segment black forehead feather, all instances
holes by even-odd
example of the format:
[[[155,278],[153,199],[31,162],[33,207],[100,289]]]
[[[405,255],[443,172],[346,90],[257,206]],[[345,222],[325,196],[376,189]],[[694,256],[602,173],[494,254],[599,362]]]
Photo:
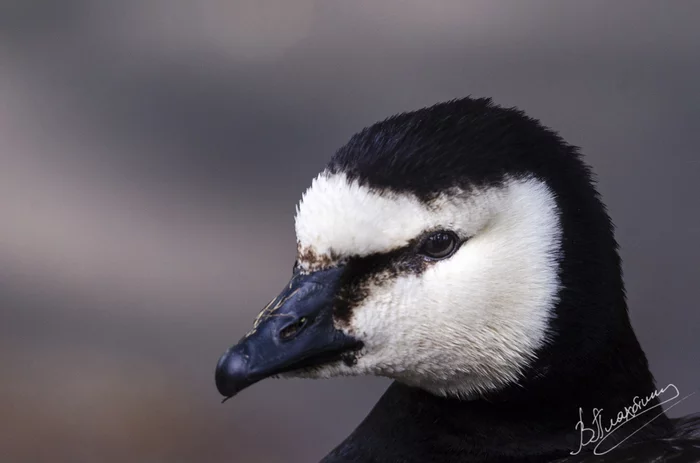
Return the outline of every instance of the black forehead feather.
[[[338,150],[329,163],[328,170],[333,173],[344,172],[349,178],[379,190],[413,193],[423,199],[429,199],[438,193],[454,186],[466,188],[500,183],[506,174],[515,177],[531,175],[551,183],[552,178],[589,178],[588,170],[581,161],[576,148],[566,143],[555,133],[517,109],[498,107],[489,98],[475,99],[467,97],[442,103],[415,111],[398,114],[364,129],[352,137],[347,144]]]

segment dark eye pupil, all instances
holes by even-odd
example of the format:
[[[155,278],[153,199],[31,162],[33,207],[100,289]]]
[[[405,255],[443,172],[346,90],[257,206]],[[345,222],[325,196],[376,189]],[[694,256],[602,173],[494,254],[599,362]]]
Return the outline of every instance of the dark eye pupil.
[[[440,232],[429,236],[423,246],[422,252],[427,255],[434,258],[441,258],[451,254],[454,249],[456,240],[452,234]]]

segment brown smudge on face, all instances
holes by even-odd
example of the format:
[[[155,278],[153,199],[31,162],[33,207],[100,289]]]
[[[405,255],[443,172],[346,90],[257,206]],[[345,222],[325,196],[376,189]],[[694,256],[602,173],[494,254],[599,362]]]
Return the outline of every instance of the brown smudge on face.
[[[336,254],[331,251],[330,255],[326,254],[319,254],[310,247],[302,247],[300,243],[298,243],[297,258],[299,265],[304,273],[310,273],[329,268],[339,263],[340,259]]]

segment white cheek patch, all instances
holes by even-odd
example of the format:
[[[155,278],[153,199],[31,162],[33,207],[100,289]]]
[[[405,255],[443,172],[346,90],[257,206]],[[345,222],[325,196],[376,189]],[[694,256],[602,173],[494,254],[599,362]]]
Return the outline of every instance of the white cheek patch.
[[[438,224],[447,228],[456,227],[472,236],[451,258],[433,264],[421,274],[402,275],[370,288],[368,295],[353,311],[347,330],[364,342],[364,348],[354,366],[334,365],[313,373],[315,377],[343,374],[373,374],[387,376],[444,395],[471,397],[518,381],[524,369],[547,339],[547,329],[560,287],[558,275],[561,232],[558,211],[553,194],[543,182],[533,179],[509,179],[502,186],[441,199],[440,207],[428,210],[403,197],[379,197],[367,191],[352,199],[361,189],[352,183],[344,192],[332,191],[332,182],[342,185],[341,179],[327,179],[316,182],[324,187],[306,195],[297,218],[300,241],[319,250],[337,249],[343,252],[375,252],[398,245],[428,227]],[[315,225],[324,231],[316,235],[311,227],[311,210],[321,213],[323,203],[326,207],[324,219],[317,218]],[[343,213],[333,215],[333,207],[344,208]],[[375,231],[365,235],[359,224]],[[319,197],[321,190],[328,193],[324,201]],[[339,195],[349,202],[338,203]],[[349,204],[364,206],[357,209]],[[372,209],[369,204],[382,207]]]
[[[330,265],[337,257],[360,256],[386,252],[402,247],[425,231],[436,228],[449,229],[465,237],[476,233],[493,211],[488,208],[495,202],[480,200],[479,194],[467,193],[456,190],[445,193],[426,205],[413,195],[376,191],[355,181],[349,181],[344,174],[329,174],[325,172],[319,175],[304,194],[298,206],[295,221],[296,234],[302,256],[306,252]],[[305,265],[303,257],[299,264]],[[492,190],[491,195],[499,193]]]

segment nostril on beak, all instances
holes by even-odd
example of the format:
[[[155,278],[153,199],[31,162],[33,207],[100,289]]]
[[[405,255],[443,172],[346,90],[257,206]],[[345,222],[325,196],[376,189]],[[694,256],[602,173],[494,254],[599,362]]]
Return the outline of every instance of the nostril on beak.
[[[298,319],[282,328],[279,332],[279,337],[281,341],[288,341],[293,339],[307,326],[308,322],[308,317],[302,317]]]

